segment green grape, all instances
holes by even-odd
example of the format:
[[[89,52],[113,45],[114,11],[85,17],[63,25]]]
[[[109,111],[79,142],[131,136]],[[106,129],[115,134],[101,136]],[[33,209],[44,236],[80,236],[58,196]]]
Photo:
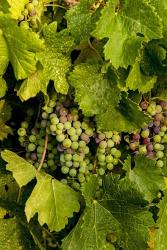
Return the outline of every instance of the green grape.
[[[25,142],[25,137],[19,137],[19,142],[21,143]]]
[[[53,147],[52,143],[49,142],[47,146],[48,151],[49,150],[52,150]]]
[[[52,153],[55,155],[57,155],[58,152],[56,148],[52,148]]]
[[[59,130],[63,130],[64,126],[63,123],[58,123],[57,126],[58,131]]]
[[[162,138],[165,134],[165,132],[159,132],[159,134]]]
[[[25,16],[21,14],[18,19],[19,22],[20,20],[20,22],[24,20]]]
[[[23,14],[26,18],[28,15],[28,11],[29,10],[25,9],[22,11],[22,16]]]
[[[103,161],[99,161],[98,164],[101,166],[105,166],[106,164],[107,163]]]
[[[36,149],[36,145],[32,143],[28,144],[28,147],[27,148],[29,152],[31,152],[35,150]]]
[[[61,168],[61,172],[64,174],[68,174],[69,172],[69,168],[66,166],[62,166]]]
[[[108,163],[107,165],[107,169],[110,170],[112,170],[114,166],[112,163]]]
[[[80,160],[80,156],[78,154],[74,154],[73,157],[73,161],[75,162],[79,162]]]
[[[66,154],[65,153],[64,158],[66,161],[71,161],[72,159],[72,155],[70,154]]]
[[[72,187],[77,190],[80,190],[80,184],[77,182],[73,182]]]
[[[74,121],[73,123],[73,127],[76,128],[76,129],[81,127],[81,122],[79,121]]]
[[[79,142],[79,147],[84,148],[86,147],[86,142],[82,140],[80,141]]]
[[[112,148],[110,151],[111,155],[115,155],[115,154],[117,150],[116,148]]]
[[[114,159],[113,161],[113,165],[118,165],[119,162],[118,159]]]
[[[106,138],[109,139],[111,139],[113,135],[113,132],[112,131],[108,131],[104,133]]]
[[[99,147],[103,149],[105,149],[107,146],[107,142],[106,141],[102,141],[99,143]]]
[[[37,21],[36,17],[31,17],[30,20],[31,25],[33,26],[37,25]]]
[[[79,137],[82,133],[82,129],[81,128],[77,128],[76,131],[76,133]]]
[[[54,100],[50,100],[48,104],[49,107],[54,108],[56,106],[56,102]]]
[[[38,146],[37,149],[37,153],[42,154],[44,149],[42,146]]]
[[[75,162],[77,161],[73,162],[73,166],[74,168],[78,168],[80,166],[79,162]]]
[[[85,176],[83,174],[79,173],[78,175],[78,179],[80,183],[86,182],[85,181]]]
[[[154,142],[160,143],[161,141],[161,136],[159,135],[155,135],[153,138]]]
[[[46,130],[43,128],[41,128],[39,135],[42,137],[46,135]]]
[[[78,149],[78,142],[72,142],[71,147],[71,148],[75,150]]]
[[[83,121],[81,124],[81,128],[85,130],[89,128],[87,127],[89,127],[87,123]]]
[[[66,138],[63,142],[63,147],[66,148],[70,148],[72,143],[70,139]]]
[[[110,148],[114,147],[114,141],[110,139],[107,141],[107,146]]]
[[[68,121],[64,123],[64,128],[68,130],[71,128],[71,122]]]
[[[156,156],[156,157],[160,159],[164,157],[164,153],[161,151],[157,151]]]
[[[43,119],[48,119],[49,115],[48,113],[44,112],[42,112],[42,115],[41,115]]]
[[[166,133],[163,137],[163,140],[166,144],[167,140],[167,135]]]
[[[83,174],[85,174],[86,170],[86,168],[87,167],[83,166],[79,168],[79,172]]]
[[[155,143],[153,147],[155,148],[153,149],[157,151],[161,150],[161,144],[157,143]]]
[[[47,163],[43,163],[42,167],[46,169],[48,166],[48,164]]]
[[[167,131],[167,127],[166,126],[162,126],[160,130],[162,132],[166,132]]]
[[[63,142],[65,138],[65,135],[63,134],[59,134],[56,136],[56,140],[59,142]]]
[[[58,129],[56,131],[57,136],[58,135],[62,134],[63,131]]]
[[[65,179],[61,179],[61,183],[65,184],[66,186],[68,183],[66,179]]]
[[[120,142],[120,138],[121,139],[119,134],[114,134],[112,138],[112,139],[116,144]]]
[[[75,128],[71,127],[71,128],[67,130],[67,133],[71,136],[75,135],[76,133],[76,132]]]
[[[83,149],[84,153],[87,154],[90,152],[89,147],[87,146],[84,148]]]
[[[38,0],[32,0],[32,3],[35,7],[38,6],[39,2]]]
[[[40,138],[38,141],[38,143],[40,146],[44,146],[45,142],[45,139]]]
[[[65,156],[66,155],[62,154],[60,156],[60,162],[63,163],[65,162]]]
[[[17,132],[19,136],[23,136],[22,137],[26,135],[26,131],[25,128],[19,128]]]
[[[161,105],[156,105],[156,109],[155,107],[156,113],[161,113],[162,112],[162,108]]]
[[[67,167],[72,167],[73,165],[72,161],[68,161],[65,163]]]
[[[103,168],[99,168],[98,170],[98,174],[102,176],[103,175],[105,174],[105,169]]]
[[[143,145],[139,146],[139,153],[142,154],[146,154],[147,152],[147,150],[146,145]]]
[[[21,127],[27,129],[28,129],[29,125],[27,121],[23,121],[21,124]]]
[[[88,170],[92,171],[94,166],[92,166],[94,165],[90,163],[88,166]]]
[[[119,150],[117,150],[114,155],[116,159],[117,158],[120,158],[121,156],[121,151]]]
[[[97,156],[99,161],[104,162],[105,160],[105,155],[103,154],[98,154]]]
[[[50,128],[51,132],[56,132],[57,128],[57,126],[55,124],[53,125],[54,124],[50,125]]]
[[[33,11],[34,9],[34,5],[32,3],[28,3],[26,6],[26,10],[27,9],[29,13]]]
[[[50,121],[52,125],[57,125],[59,122],[59,118],[58,120],[57,116],[55,116],[51,118]]]
[[[77,174],[77,170],[75,168],[71,168],[73,169],[70,169],[69,174],[71,177],[75,177]]]
[[[86,129],[85,132],[87,135],[91,137],[92,135],[93,137],[94,132],[92,128],[91,129],[90,127]]]
[[[103,154],[105,154],[106,150],[101,148],[98,148],[97,152]]]
[[[148,138],[149,136],[149,130],[144,130],[141,132],[141,136],[144,138]]]
[[[55,163],[53,159],[49,159],[48,162],[47,162],[49,167],[51,167],[55,165]]]
[[[112,155],[107,155],[105,159],[107,163],[109,163],[113,162],[113,158],[114,159]]]
[[[86,161],[81,161],[80,163],[80,167],[87,167],[87,165]]]
[[[37,153],[37,157],[40,161],[42,157],[42,153]]]
[[[33,143],[37,142],[36,141],[36,136],[34,135],[30,135],[29,137],[29,141]]]
[[[164,166],[164,162],[162,160],[158,160],[156,164],[158,165],[156,166],[162,168]]]
[[[53,153],[49,153],[48,155],[48,159],[54,159],[54,154]]]

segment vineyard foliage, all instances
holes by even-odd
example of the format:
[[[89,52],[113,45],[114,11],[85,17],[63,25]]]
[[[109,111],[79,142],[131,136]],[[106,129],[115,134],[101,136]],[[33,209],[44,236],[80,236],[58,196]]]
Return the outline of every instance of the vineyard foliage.
[[[72,250],[163,250],[167,249],[167,112],[167,4],[165,0],[24,0],[2,0],[0,4],[0,159],[0,249],[5,250],[19,249],[26,250],[49,250],[53,249]]]

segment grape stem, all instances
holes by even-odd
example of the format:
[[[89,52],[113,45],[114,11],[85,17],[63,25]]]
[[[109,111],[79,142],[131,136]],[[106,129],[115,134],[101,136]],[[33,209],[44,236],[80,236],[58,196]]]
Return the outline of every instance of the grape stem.
[[[44,149],[42,155],[42,156],[39,167],[38,166],[38,171],[40,171],[44,162],[46,154],[48,142],[48,134],[46,134],[45,139]]]

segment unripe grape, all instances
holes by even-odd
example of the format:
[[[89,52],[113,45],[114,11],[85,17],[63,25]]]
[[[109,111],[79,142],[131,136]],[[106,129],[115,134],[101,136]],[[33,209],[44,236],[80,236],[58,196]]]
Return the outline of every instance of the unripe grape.
[[[65,163],[67,167],[72,167],[73,163],[72,161],[68,161]]]
[[[68,130],[71,128],[71,122],[68,121],[64,123],[64,128]]]
[[[162,126],[160,130],[162,132],[166,132],[167,131],[167,127],[166,126]]]
[[[78,135],[75,134],[75,135],[70,136],[70,138],[73,142],[77,142],[78,140]]]
[[[139,146],[139,153],[142,154],[146,154],[147,152],[147,150],[146,145],[143,145]]]
[[[25,29],[29,29],[29,23],[26,21],[22,21],[20,24],[20,26],[24,28]]]
[[[59,142],[63,142],[65,138],[65,135],[63,134],[59,134],[56,136],[56,140]]]
[[[62,166],[61,168],[61,172],[64,174],[68,174],[69,170],[70,169],[66,166]]]
[[[65,153],[64,158],[66,161],[71,161],[72,159],[72,155],[70,154],[66,154]]]
[[[164,157],[164,153],[162,151],[158,151],[156,154],[156,157],[160,159]]]
[[[166,133],[163,137],[163,140],[166,144],[167,142],[167,135]]]
[[[156,105],[156,113],[161,113],[162,111],[162,107],[160,105]]]
[[[157,143],[155,143],[154,146],[154,150],[158,151],[161,150],[161,144]]]
[[[101,154],[98,154],[97,156],[99,161],[104,162],[105,160],[105,155]]]
[[[99,147],[103,149],[105,149],[107,146],[107,142],[106,141],[102,141],[99,143]]]
[[[147,129],[145,131],[144,129],[141,133],[141,136],[144,138],[148,138],[149,134],[150,133],[148,129]]]
[[[116,134],[114,136],[113,134],[112,140],[117,144],[121,143],[120,142],[120,138],[121,140],[120,135]]]
[[[26,10],[27,9],[29,13],[33,11],[34,9],[34,5],[32,3],[28,3],[26,6]]]
[[[31,143],[30,144],[29,143],[27,148],[29,152],[31,152],[35,150],[36,148],[35,144]]]
[[[112,170],[114,166],[112,163],[108,163],[107,165],[107,169],[110,170]]]
[[[37,142],[36,141],[36,136],[34,135],[30,135],[29,137],[29,141],[33,143]]]
[[[25,9],[22,11],[22,15],[26,17],[28,16],[28,11],[29,10]]]
[[[156,162],[157,166],[158,167],[162,168],[164,166],[164,162],[161,160],[159,160]]]
[[[32,3],[35,7],[38,6],[39,2],[38,0],[32,0]]]
[[[116,159],[117,158],[120,158],[121,156],[121,151],[119,150],[117,150],[114,155]]]
[[[161,136],[159,135],[155,135],[153,138],[154,142],[160,143],[161,141]]]
[[[107,155],[105,158],[106,162],[109,163],[113,162],[113,158],[114,159],[112,155]]]
[[[113,161],[113,165],[118,165],[119,162],[118,159],[114,159]]]
[[[67,133],[71,136],[76,134],[76,132],[75,128],[71,127],[71,128],[67,130]]]
[[[71,147],[71,145],[72,143],[70,139],[66,138],[63,142],[63,147],[67,148]]]
[[[98,171],[99,175],[101,175],[101,176],[105,174],[105,169],[101,168],[99,168]]]
[[[26,135],[26,131],[25,128],[19,128],[17,132],[19,136],[23,136],[22,137]]]
[[[111,139],[113,135],[113,132],[112,131],[108,131],[104,133],[106,138],[109,139]]]
[[[115,154],[117,150],[116,148],[112,148],[110,152],[112,154],[110,155],[115,155]]]
[[[71,147],[71,148],[75,150],[78,149],[78,145],[79,147],[78,142],[72,142]]]
[[[73,169],[70,169],[69,174],[71,177],[75,177],[77,173],[77,170],[75,168],[71,168]]]
[[[64,126],[63,123],[58,123],[57,126],[58,131],[59,130],[63,130]]]

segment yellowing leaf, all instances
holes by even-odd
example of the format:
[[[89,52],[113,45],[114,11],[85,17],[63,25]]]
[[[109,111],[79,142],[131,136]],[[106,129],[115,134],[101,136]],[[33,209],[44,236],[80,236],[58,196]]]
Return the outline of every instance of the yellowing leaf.
[[[80,208],[78,198],[78,194],[74,191],[68,186],[53,178],[49,175],[41,173],[37,173],[37,183],[29,198],[26,203],[25,211],[28,222],[38,212],[38,218],[40,225],[44,225],[46,223],[51,231],[59,231],[65,227],[68,222],[68,218],[72,217],[74,212],[78,212]]]

